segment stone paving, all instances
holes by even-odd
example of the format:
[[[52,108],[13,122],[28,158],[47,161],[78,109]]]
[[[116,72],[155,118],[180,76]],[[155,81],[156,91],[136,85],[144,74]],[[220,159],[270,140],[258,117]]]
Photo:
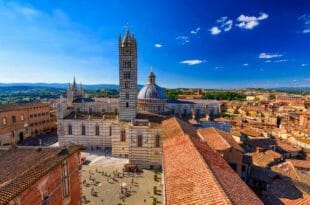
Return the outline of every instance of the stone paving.
[[[114,158],[106,155],[103,152],[97,151],[91,152],[83,152],[82,154],[89,163],[82,166],[82,190],[83,196],[86,200],[83,199],[83,204],[96,205],[134,205],[153,204],[154,196],[157,200],[157,204],[163,204],[161,177],[161,172],[157,172],[158,180],[154,180],[155,171],[149,170],[143,170],[143,172],[138,174],[127,173],[125,172],[123,176],[123,168],[126,163],[128,163],[128,159]],[[121,193],[121,186],[125,187],[122,195]],[[157,191],[154,195],[154,186],[156,186]],[[125,189],[127,189],[127,196],[125,196]]]

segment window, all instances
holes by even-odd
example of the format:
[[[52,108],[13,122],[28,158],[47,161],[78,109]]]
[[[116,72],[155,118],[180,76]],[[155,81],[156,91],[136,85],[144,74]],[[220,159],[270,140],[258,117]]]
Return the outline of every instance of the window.
[[[92,111],[92,108],[89,108],[89,112],[91,115]]]
[[[23,113],[20,117],[21,121],[24,121],[24,116]]]
[[[127,89],[130,88],[130,83],[129,82],[125,82],[124,86],[126,90]]]
[[[82,125],[82,135],[86,135],[86,130],[85,125]]]
[[[30,114],[30,118],[33,118],[33,116],[34,115]]]
[[[130,71],[125,71],[124,74],[124,79],[130,79],[131,78],[131,74]]]
[[[110,126],[109,129],[109,136],[112,136],[112,126]]]
[[[100,125],[96,125],[95,132],[96,136],[99,136],[100,133],[99,126]]]
[[[156,135],[155,142],[155,147],[160,147],[160,135]]]
[[[126,103],[126,108],[130,107],[129,106],[129,103],[127,101]]]
[[[5,125],[7,124],[7,119],[8,118],[4,117],[2,119],[2,124]]]
[[[16,116],[12,116],[12,122],[15,123],[16,123]]]
[[[105,109],[103,107],[102,112],[103,113],[105,113]]]
[[[129,93],[126,93],[126,97],[125,95],[126,99],[129,99]]]
[[[120,139],[121,137],[120,141],[126,141],[126,133],[125,129],[123,129],[121,130],[121,134]]]
[[[68,135],[72,135],[72,126],[71,123],[68,127]]]
[[[64,198],[69,196],[70,186],[69,180],[68,165],[67,160],[64,160],[62,163],[62,176],[63,190],[63,194]]]
[[[143,139],[143,137],[140,133],[138,136],[138,140],[137,145],[138,147],[142,147]]]
[[[124,67],[127,68],[131,68],[131,61],[124,61]]]

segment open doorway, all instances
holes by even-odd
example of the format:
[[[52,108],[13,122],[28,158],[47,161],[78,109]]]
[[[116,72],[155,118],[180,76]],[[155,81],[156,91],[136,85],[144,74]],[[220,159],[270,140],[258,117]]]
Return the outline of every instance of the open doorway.
[[[19,142],[22,142],[24,139],[24,134],[25,133],[21,132],[19,134]]]

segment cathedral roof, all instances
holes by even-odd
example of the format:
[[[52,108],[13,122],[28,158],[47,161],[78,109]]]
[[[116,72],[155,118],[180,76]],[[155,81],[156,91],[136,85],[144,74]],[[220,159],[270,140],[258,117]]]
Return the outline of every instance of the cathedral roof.
[[[163,88],[162,88],[155,84],[147,84],[141,89],[138,95],[138,99],[166,99],[166,96],[164,92]]]
[[[148,84],[143,87],[140,91],[138,95],[138,99],[166,99],[166,96],[164,91],[163,88],[162,88],[157,85],[156,84],[156,78],[155,74],[151,71],[148,78],[149,78],[148,83]]]

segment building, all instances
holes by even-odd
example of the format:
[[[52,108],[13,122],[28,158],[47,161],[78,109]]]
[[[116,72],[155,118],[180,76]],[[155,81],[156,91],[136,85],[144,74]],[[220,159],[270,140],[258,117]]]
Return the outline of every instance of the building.
[[[14,104],[0,105],[0,120],[1,118],[0,127],[0,145],[11,144],[11,143],[21,141],[27,137],[31,136],[35,136],[39,134],[51,132],[57,129],[56,119],[55,115],[51,111],[49,104],[43,103],[29,103],[27,104]]]
[[[130,121],[136,119],[137,107],[137,95],[138,91],[137,84],[137,43],[135,37],[130,33],[128,28],[125,35],[123,39],[120,35],[119,40],[119,97],[120,101],[119,106],[119,116],[121,121]]]
[[[39,204],[51,204],[55,205],[72,204],[81,204],[81,189],[80,184],[81,178],[80,167],[81,163],[80,156],[80,147],[76,146],[70,146],[66,148],[20,147],[8,147],[0,149],[0,205]]]
[[[162,135],[161,122],[169,116],[174,115],[186,118],[199,118],[209,113],[216,115],[219,113],[219,102],[206,100],[168,100],[163,89],[156,84],[156,75],[151,71],[148,77],[148,82],[138,93],[137,84],[137,43],[135,37],[127,30],[124,37],[119,36],[119,76],[120,94],[119,99],[101,98],[87,98],[84,94],[82,87],[78,90],[74,78],[73,85],[68,87],[66,100],[61,99],[57,107],[59,145],[68,145],[72,143],[82,145],[87,149],[102,149],[108,152],[111,152],[113,157],[119,157],[128,158],[130,162],[144,168],[157,168],[162,166]]]

